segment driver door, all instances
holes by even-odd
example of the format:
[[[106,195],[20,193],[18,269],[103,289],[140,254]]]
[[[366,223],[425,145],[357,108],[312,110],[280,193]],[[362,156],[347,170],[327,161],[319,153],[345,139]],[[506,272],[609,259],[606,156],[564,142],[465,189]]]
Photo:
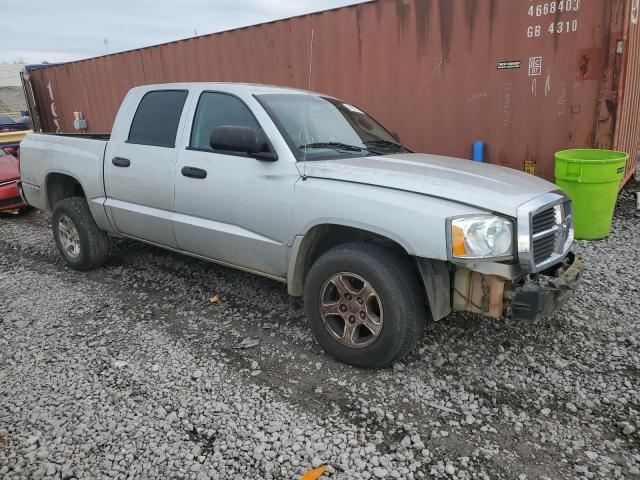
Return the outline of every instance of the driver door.
[[[179,152],[175,180],[175,200],[174,233],[180,249],[222,263],[281,279],[286,277],[287,245],[295,184],[299,176],[294,162],[283,159],[276,161],[262,161],[240,154],[214,152],[209,144],[213,129],[220,126],[241,126],[261,130],[260,124],[243,99],[229,93],[204,91],[200,96],[193,114],[192,130],[187,147]]]

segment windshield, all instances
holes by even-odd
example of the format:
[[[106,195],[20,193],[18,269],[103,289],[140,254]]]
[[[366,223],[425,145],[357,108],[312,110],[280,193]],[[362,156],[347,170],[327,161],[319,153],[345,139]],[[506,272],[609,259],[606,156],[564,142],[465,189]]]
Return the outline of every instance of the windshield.
[[[409,152],[393,135],[372,118],[357,108],[335,99],[313,95],[287,94],[267,94],[256,96],[279,129],[298,160],[322,160]]]
[[[6,125],[15,124],[16,122],[11,118],[9,116],[0,114],[0,125]]]

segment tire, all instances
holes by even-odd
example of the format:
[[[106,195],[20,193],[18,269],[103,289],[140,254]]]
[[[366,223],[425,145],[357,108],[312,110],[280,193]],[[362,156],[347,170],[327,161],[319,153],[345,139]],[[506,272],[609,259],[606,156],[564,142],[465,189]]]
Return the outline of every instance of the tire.
[[[343,244],[326,252],[312,265],[305,283],[304,299],[308,323],[316,339],[326,352],[341,362],[363,368],[384,368],[405,357],[414,350],[423,335],[427,316],[426,296],[408,257],[402,256],[376,244]],[[358,325],[355,334],[347,335],[347,322],[352,323],[365,322],[373,327]],[[362,298],[374,306],[366,308],[365,318],[358,309]],[[336,300],[341,314],[322,314],[335,311]],[[341,292],[336,284],[347,285]],[[363,292],[362,297],[358,297],[358,291]]]
[[[81,271],[88,271],[99,267],[105,264],[109,254],[109,239],[107,233],[99,229],[92,216],[86,199],[81,197],[70,197],[62,200],[55,205],[52,218],[54,238],[59,251],[68,266],[73,269]]]

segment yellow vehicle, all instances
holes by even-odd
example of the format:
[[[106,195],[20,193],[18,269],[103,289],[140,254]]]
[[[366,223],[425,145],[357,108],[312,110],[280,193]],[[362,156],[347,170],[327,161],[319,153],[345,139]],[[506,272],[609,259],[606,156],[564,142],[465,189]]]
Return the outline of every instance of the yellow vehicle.
[[[14,131],[0,132],[0,146],[13,146],[19,144],[25,138],[27,134],[32,133],[32,130],[26,130],[22,131]]]

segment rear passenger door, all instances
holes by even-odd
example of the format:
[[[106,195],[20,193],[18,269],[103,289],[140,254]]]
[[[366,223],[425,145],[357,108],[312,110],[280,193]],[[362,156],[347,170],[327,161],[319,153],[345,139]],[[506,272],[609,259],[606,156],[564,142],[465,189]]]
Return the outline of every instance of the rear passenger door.
[[[178,142],[185,121],[183,113],[188,94],[187,90],[174,90],[133,91],[134,98],[127,97],[125,101],[138,106],[135,111],[119,113],[115,129],[107,148],[104,167],[105,175],[106,203],[111,219],[119,233],[173,248],[177,247],[171,219],[174,209],[174,184]]]

